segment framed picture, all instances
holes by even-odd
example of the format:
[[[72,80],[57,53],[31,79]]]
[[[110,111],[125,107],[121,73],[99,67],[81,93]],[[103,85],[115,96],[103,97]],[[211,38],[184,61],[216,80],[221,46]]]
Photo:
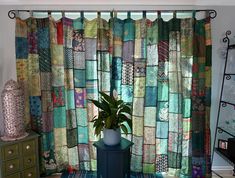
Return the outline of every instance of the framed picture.
[[[218,148],[223,149],[227,149],[228,143],[228,141],[226,140],[218,139]]]

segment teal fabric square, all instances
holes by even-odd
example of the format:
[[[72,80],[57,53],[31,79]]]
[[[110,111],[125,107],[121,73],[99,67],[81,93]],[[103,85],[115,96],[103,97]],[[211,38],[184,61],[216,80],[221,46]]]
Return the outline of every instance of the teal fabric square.
[[[88,144],[88,128],[86,127],[78,126],[78,133],[77,131],[78,135],[78,143],[81,144]]]
[[[157,139],[157,142],[159,146],[158,145],[159,150],[158,150],[157,154],[162,154],[167,155],[168,151],[168,139]]]
[[[86,61],[86,79],[89,80],[93,80],[98,79],[97,70],[97,61],[89,60],[91,61],[87,60]]]
[[[148,87],[150,86],[146,87],[145,103],[145,106],[156,106],[157,104],[157,87]]]
[[[158,121],[157,123],[156,136],[158,138],[168,138],[168,122],[162,122]]]
[[[114,57],[112,61],[112,79],[117,80],[121,80],[122,74],[122,62],[121,58],[117,57]]]
[[[131,103],[133,99],[133,86],[131,85],[123,85],[121,86],[122,90],[122,97],[121,97],[124,102]]]
[[[174,113],[182,113],[181,103],[182,101],[182,95],[180,94],[174,93],[170,93],[169,96],[169,112]]]
[[[158,70],[157,72],[157,67],[153,66],[149,67],[146,67],[146,86],[157,86],[157,74]]]
[[[78,18],[78,19],[73,20],[73,25],[74,29],[83,29],[83,27],[82,18]]]
[[[91,81],[86,81],[86,87],[87,99],[98,99],[98,80],[89,80]]]
[[[66,115],[67,121],[66,126],[67,124],[67,129],[72,129],[77,127],[76,112],[75,110],[67,110]]]
[[[77,125],[80,126],[85,126],[83,127],[87,126],[87,109],[85,108],[77,108],[76,111],[77,121]]]
[[[135,21],[133,19],[129,18],[127,19],[125,19],[124,22],[124,33],[123,33],[124,35],[123,40],[126,41],[134,40],[135,38]]]
[[[15,40],[16,48],[15,46],[16,50],[16,58],[19,59],[27,59],[28,55],[28,42],[27,38],[21,37],[16,37]]]
[[[119,38],[122,39],[123,37],[123,27],[124,21],[118,18],[115,18],[111,20],[114,20],[114,24],[113,24],[115,28],[113,28],[113,32],[114,36]]]
[[[99,52],[98,57],[98,70],[109,72],[110,70],[110,57],[108,52]]]
[[[66,110],[76,109],[75,108],[74,93],[74,90],[66,90]]]
[[[191,116],[191,99],[190,98],[187,98],[183,99],[183,117],[186,118],[192,117]]]
[[[50,132],[44,133],[42,131],[41,135],[42,133],[41,142],[43,143],[42,145],[43,151],[48,151],[51,150],[49,149],[54,150],[54,136],[53,132]]]
[[[83,70],[75,69],[74,72],[74,83],[75,87],[79,88],[80,87],[85,87],[86,85],[85,70]]]
[[[64,106],[65,107],[60,107],[54,108],[53,112],[54,122],[54,127],[57,128],[65,128],[66,126],[66,107]]]
[[[158,101],[167,101],[168,100],[168,96],[169,88],[167,83],[163,82],[158,82]]]
[[[112,80],[111,85],[111,91],[116,90],[119,95],[121,94],[121,80]]]
[[[168,119],[168,112],[169,114],[168,109],[168,102],[158,102],[158,106],[156,107],[158,107],[157,112],[157,120],[160,121],[168,121],[169,117]]]

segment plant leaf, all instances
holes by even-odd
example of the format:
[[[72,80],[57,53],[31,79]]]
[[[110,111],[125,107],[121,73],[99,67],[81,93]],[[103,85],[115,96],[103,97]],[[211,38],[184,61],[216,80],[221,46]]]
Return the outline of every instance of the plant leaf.
[[[128,130],[126,126],[124,124],[120,124],[122,125],[120,126],[123,132],[127,135],[128,134]]]
[[[106,103],[109,103],[113,105],[115,105],[115,99],[112,97],[103,92],[99,92],[103,98],[108,102]]]
[[[104,105],[103,107],[102,103],[98,102],[100,101],[90,99],[89,101],[91,101],[94,105],[103,110],[105,110]]]

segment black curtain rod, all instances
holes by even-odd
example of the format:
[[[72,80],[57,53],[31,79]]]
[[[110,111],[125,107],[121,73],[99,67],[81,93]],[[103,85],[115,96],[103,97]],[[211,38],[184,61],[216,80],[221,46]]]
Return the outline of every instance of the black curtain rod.
[[[51,14],[51,12],[58,12],[62,13],[67,12],[77,13],[82,12],[82,13],[87,12],[110,12],[108,13],[114,12],[112,13],[121,12],[154,12],[158,13],[165,12],[177,13],[178,12],[208,12],[208,16],[212,19],[214,19],[217,15],[217,14],[216,10],[212,9],[198,9],[196,10],[129,10],[131,11],[125,10],[91,10],[84,10],[86,11],[81,10],[75,11],[77,10],[11,10],[8,12],[8,16],[11,20],[12,19],[16,18],[16,13],[21,12],[49,12],[47,13]]]

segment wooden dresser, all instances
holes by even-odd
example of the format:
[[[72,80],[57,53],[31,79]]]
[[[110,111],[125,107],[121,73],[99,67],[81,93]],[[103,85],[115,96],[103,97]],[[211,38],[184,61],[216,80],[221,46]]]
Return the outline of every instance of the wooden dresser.
[[[29,136],[26,137],[20,140],[14,141],[5,142],[1,140],[0,141],[0,178],[40,178],[39,173],[38,142],[38,137],[39,135],[33,132],[30,132]]]

